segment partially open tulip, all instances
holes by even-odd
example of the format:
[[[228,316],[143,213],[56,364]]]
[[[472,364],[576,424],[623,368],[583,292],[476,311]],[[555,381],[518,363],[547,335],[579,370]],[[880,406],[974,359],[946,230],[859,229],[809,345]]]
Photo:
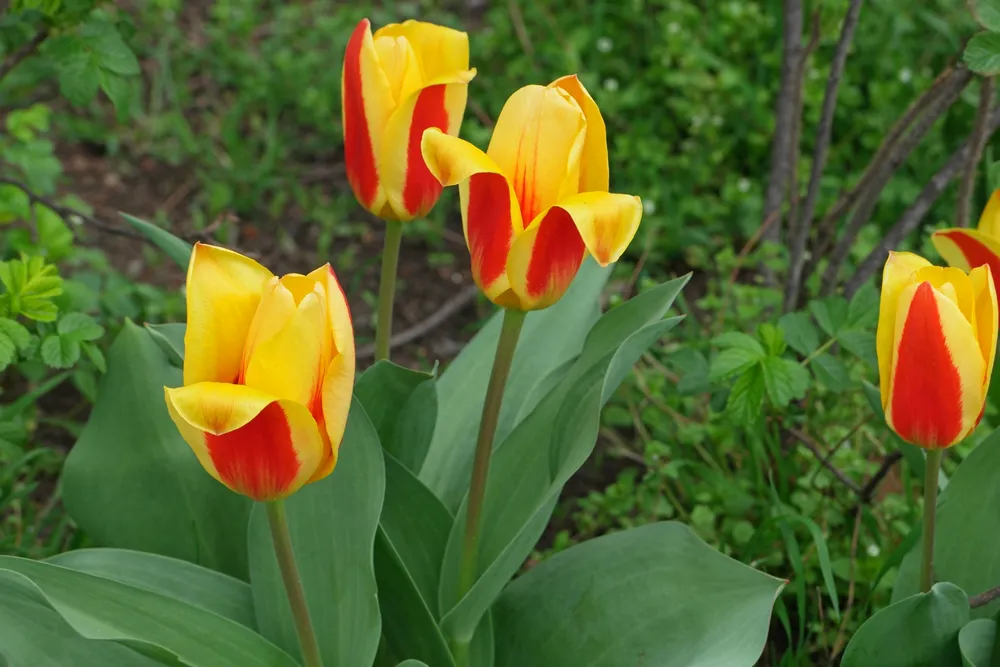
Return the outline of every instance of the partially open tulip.
[[[635,236],[643,209],[637,196],[608,193],[609,173],[605,125],[597,105],[574,74],[560,78],[548,86],[530,85],[515,92],[502,108],[486,153],[467,142],[431,128],[423,134],[422,153],[432,174],[445,186],[459,185],[465,238],[471,254],[473,278],[489,299],[504,307],[525,310],[541,309],[553,304],[564,294],[588,252],[603,266],[617,260]]]
[[[426,215],[440,197],[441,185],[429,173],[421,156],[420,143],[423,132],[432,126],[452,135],[458,135],[467,100],[467,84],[475,75],[475,70],[469,68],[469,46],[467,33],[436,25],[412,20],[384,26],[372,35],[369,20],[363,19],[354,30],[347,47],[342,75],[342,113],[347,177],[357,200],[370,211],[383,219],[408,221]]]
[[[977,267],[967,274],[960,269],[938,267],[911,253],[891,253],[884,269],[877,334],[877,349],[882,403],[887,423],[903,440],[925,448],[946,448],[962,440],[978,425],[983,413],[994,361],[998,331],[997,296],[989,266]]]
[[[223,248],[196,243],[189,265],[186,288],[187,316],[182,388],[165,388],[169,414],[205,469],[228,488],[262,502],[289,496],[305,484],[324,478],[334,469],[347,418],[354,383],[355,353],[351,319],[346,298],[329,264],[306,275],[288,274],[279,278],[253,260]]]
[[[985,265],[990,267],[994,280],[1000,279],[1000,190],[996,190],[992,195],[979,220],[976,230],[957,228],[940,230],[932,234],[932,244],[949,265],[967,271],[971,268]]]

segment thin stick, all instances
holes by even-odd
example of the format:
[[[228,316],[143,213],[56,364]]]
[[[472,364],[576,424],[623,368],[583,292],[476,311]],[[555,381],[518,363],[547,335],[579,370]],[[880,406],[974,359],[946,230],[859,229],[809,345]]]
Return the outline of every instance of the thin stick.
[[[976,176],[983,149],[987,140],[989,119],[994,93],[994,85],[995,81],[993,77],[984,77],[981,82],[980,97],[974,128],[970,140],[970,151],[967,162],[966,170],[960,183],[956,215],[956,227],[968,227],[970,222],[970,213]]]
[[[426,318],[413,326],[397,334],[391,336],[389,343],[390,350],[411,342],[427,334],[442,324],[468,304],[473,301],[480,292],[479,288],[474,285],[470,285],[443,303],[439,308]],[[373,356],[375,352],[375,344],[370,344],[357,348],[356,357],[361,359]]]
[[[856,494],[860,495],[861,491],[861,487],[842,471],[825,457],[823,452],[823,448],[808,435],[794,428],[787,428],[786,430],[808,448],[826,468],[833,473],[835,477]]]
[[[801,215],[793,230],[791,245],[790,272],[785,297],[784,307],[786,311],[794,309],[798,302],[805,259],[805,251],[819,194],[821,178],[824,173],[832,136],[832,128],[839,87],[845,67],[850,45],[858,23],[863,0],[851,0],[843,24],[832,62],[824,96],[809,180]]]
[[[48,31],[44,29],[38,33],[28,42],[15,51],[0,64],[0,80],[7,76],[16,66],[33,54],[46,39],[49,35]]]

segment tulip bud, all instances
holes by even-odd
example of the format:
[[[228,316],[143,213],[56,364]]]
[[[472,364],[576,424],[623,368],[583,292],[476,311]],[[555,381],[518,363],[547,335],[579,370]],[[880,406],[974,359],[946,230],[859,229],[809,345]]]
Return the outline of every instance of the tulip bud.
[[[189,266],[186,287],[188,318],[185,336],[184,386],[165,389],[167,411],[207,472],[231,489],[259,501],[277,500],[333,472],[346,423],[354,380],[354,343],[350,314],[344,294],[329,264],[307,275],[291,274],[278,278],[252,259],[222,248],[196,243]]]
[[[423,134],[422,152],[431,173],[445,186],[459,185],[465,238],[471,255],[473,277],[486,296],[502,307],[524,310],[546,308],[561,299],[588,253],[603,266],[617,260],[634,237],[643,212],[639,197],[608,193],[609,176],[605,125],[598,107],[575,75],[560,78],[547,86],[529,85],[513,93],[501,111],[486,154],[467,142],[431,128]]]
[[[958,443],[975,429],[983,414],[996,351],[998,323],[997,296],[989,266],[977,267],[967,274],[960,269],[936,267],[912,253],[891,253],[884,270],[877,335],[877,349],[882,403],[887,423],[903,440],[925,448],[946,448]]]
[[[988,265],[995,280],[1000,279],[1000,190],[995,190],[981,216],[976,230],[960,228],[951,228],[933,232],[931,239],[934,247],[949,265],[967,271],[971,268]]]

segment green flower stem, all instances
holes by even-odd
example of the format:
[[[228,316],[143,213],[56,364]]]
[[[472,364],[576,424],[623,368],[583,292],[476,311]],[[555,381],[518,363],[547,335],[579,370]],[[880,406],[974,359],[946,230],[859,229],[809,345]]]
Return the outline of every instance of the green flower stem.
[[[283,581],[288,597],[301,647],[304,667],[323,667],[317,639],[309,613],[301,580],[295,559],[283,501],[277,500],[265,504],[274,547]]]
[[[933,584],[933,559],[935,523],[939,473],[943,453],[943,449],[927,449],[924,482],[924,502],[923,543],[921,567],[921,592],[928,592]]]
[[[476,446],[467,505],[467,513],[459,576],[459,600],[471,589],[476,580],[478,568],[478,554],[481,517],[490,462],[496,429],[505,387],[523,323],[526,315],[524,311],[508,309],[504,313],[502,327],[486,394]],[[456,660],[462,666],[467,647],[453,644]]]
[[[394,297],[395,291],[400,246],[402,234],[402,223],[398,221],[386,221],[386,228],[382,258],[376,327],[375,360],[389,360]]]

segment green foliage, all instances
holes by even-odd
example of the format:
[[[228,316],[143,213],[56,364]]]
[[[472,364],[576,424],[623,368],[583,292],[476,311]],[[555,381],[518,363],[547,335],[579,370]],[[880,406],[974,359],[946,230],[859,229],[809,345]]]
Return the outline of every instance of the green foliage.
[[[984,76],[994,76],[1000,73],[1000,34],[984,32],[974,36],[969,42],[964,53],[963,58],[970,69]]]

